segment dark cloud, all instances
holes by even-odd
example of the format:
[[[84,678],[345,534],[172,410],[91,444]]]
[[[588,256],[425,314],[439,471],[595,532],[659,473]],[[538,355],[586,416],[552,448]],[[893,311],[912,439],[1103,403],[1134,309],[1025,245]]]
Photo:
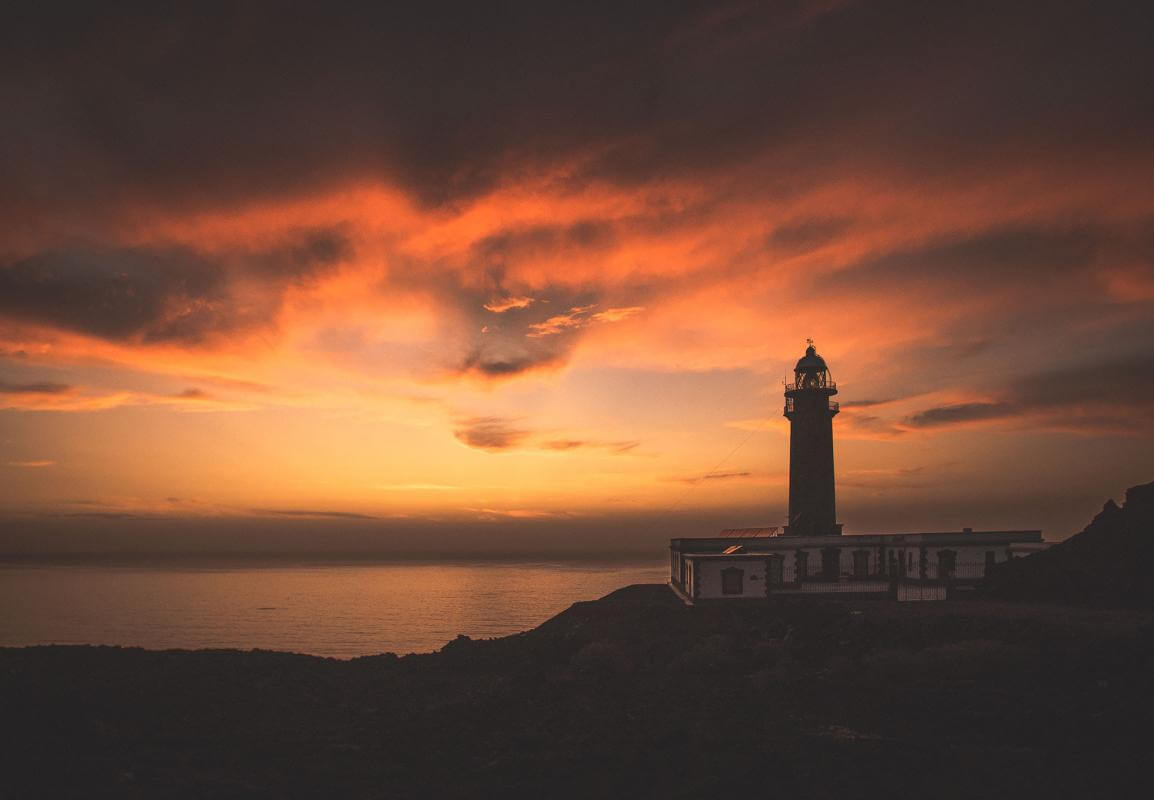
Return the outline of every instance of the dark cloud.
[[[870,407],[887,404],[895,401],[896,398],[890,398],[888,399],[867,399],[843,401],[839,404],[840,408],[844,410],[856,408]]]
[[[748,477],[753,473],[747,472],[724,472],[720,473],[708,473],[700,477],[703,480],[725,480],[744,477]]]
[[[508,287],[499,270],[489,272],[489,282],[479,287],[446,285],[447,277],[433,287],[456,314],[460,339],[468,344],[459,362],[449,365],[453,371],[492,380],[509,379],[528,372],[560,366],[567,361],[584,328],[602,322],[595,317],[598,312],[609,310],[602,297],[592,291],[580,291],[549,285],[532,292],[533,302],[515,307],[506,307],[501,301],[511,297],[529,296],[528,287]]]
[[[814,290],[823,293],[889,289],[912,290],[932,288],[934,292],[948,295],[964,289],[998,293],[1025,291],[1040,299],[1051,286],[1073,277],[1084,277],[1090,273],[1096,254],[1112,236],[1112,232],[1101,230],[1054,230],[1010,228],[960,236],[955,235],[914,248],[873,256],[831,276],[825,276]]]
[[[453,434],[460,441],[470,447],[495,452],[513,448],[521,444],[531,435],[530,431],[516,427],[513,420],[497,417],[476,417],[460,422]]]
[[[323,230],[291,233],[273,247],[264,250],[209,253],[185,247],[80,247],[46,252],[0,265],[0,317],[57,327],[111,340],[197,344],[212,335],[270,322],[279,305],[281,286],[274,278],[302,278],[338,263],[349,255],[351,247],[339,231]],[[268,278],[268,287],[256,301],[234,296],[232,279],[243,276]]]
[[[997,403],[975,402],[932,407],[916,413],[906,418],[905,423],[913,427],[938,427],[960,423],[1003,418],[1021,412],[1021,407],[1008,403]]]
[[[502,265],[506,260],[530,258],[544,254],[554,255],[559,251],[574,249],[586,250],[611,245],[617,238],[617,227],[609,221],[597,219],[588,219],[565,225],[539,225],[518,229],[506,230],[484,237],[471,247],[472,256],[475,261],[487,266]]]
[[[1154,354],[1135,354],[1078,366],[1023,375],[1008,382],[1001,398],[989,401],[954,404],[929,408],[908,416],[903,422],[913,428],[934,428],[974,422],[1041,416],[1043,425],[1064,428],[1120,432],[1147,433],[1154,429]]]
[[[325,271],[354,256],[354,250],[346,232],[336,229],[313,229],[293,232],[283,238],[281,242],[269,250],[248,254],[240,259],[243,268],[249,271],[274,277],[304,279]]]
[[[329,4],[282,13],[278,4],[211,4],[174,10],[137,3],[101,4],[100,13],[33,3],[7,17],[0,39],[0,75],[7,123],[0,134],[2,213],[37,214],[67,206],[94,209],[141,198],[183,206],[301,190],[371,176],[401,183],[426,202],[443,203],[487,189],[510,169],[598,154],[573,179],[649,180],[731,164],[766,151],[834,171],[849,160],[965,174],[976,164],[1017,162],[1042,151],[1089,152],[1106,140],[1141,153],[1150,134],[1149,84],[1148,9],[1133,2],[1005,3],[844,2],[716,3],[657,1],[636,3],[455,5]],[[783,173],[782,183],[805,179]]]
[[[534,346],[517,342],[509,343],[492,344],[485,342],[478,344],[459,365],[459,371],[463,373],[473,373],[488,378],[498,379],[511,377],[533,370],[553,366],[562,362],[569,348],[567,341]]]
[[[11,383],[0,380],[0,394],[63,394],[73,391],[74,387],[68,384],[45,382],[23,383]]]
[[[1032,407],[1062,407],[1086,403],[1100,403],[1124,408],[1139,405],[1154,406],[1154,353],[1141,353],[1126,355],[1120,353],[1114,357],[1107,356],[1097,361],[1068,368],[1049,370],[1026,375],[1011,383],[1014,402]]]
[[[0,267],[0,314],[16,319],[64,328],[109,339],[143,338],[148,341],[187,341],[199,339],[207,330],[228,327],[226,304],[226,278],[222,266],[181,247],[166,250],[93,248],[44,253]]]
[[[788,251],[802,251],[819,247],[837,238],[848,231],[852,226],[852,220],[841,218],[815,218],[783,225],[776,227],[769,237],[769,243],[772,247]]]

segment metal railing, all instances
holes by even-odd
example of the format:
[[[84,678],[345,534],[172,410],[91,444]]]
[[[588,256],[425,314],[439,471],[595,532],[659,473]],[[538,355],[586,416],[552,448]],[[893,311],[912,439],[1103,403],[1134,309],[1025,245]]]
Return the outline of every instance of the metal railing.
[[[789,383],[785,384],[785,391],[795,391],[813,388],[814,389],[828,389],[837,390],[836,382],[831,380],[810,386],[800,386],[796,383]]]
[[[783,414],[787,416],[795,411],[796,405],[793,397],[786,397],[784,405]],[[830,401],[828,404],[828,410],[835,414],[839,412],[840,406],[837,401]]]

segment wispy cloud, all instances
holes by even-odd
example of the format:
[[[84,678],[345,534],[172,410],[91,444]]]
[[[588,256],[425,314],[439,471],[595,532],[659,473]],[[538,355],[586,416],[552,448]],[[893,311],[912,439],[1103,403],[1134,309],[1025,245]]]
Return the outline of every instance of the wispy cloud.
[[[360,513],[335,510],[289,509],[271,509],[253,508],[251,514],[290,517],[300,517],[334,519],[363,520],[371,520],[379,518],[372,515]]]
[[[548,451],[562,453],[577,451],[599,450],[614,455],[627,454],[641,445],[639,440],[606,440],[594,438],[557,437],[556,432],[535,430],[524,426],[520,419],[491,416],[469,418],[458,421],[453,435],[466,446],[491,452],[499,452],[516,449]]]
[[[616,454],[622,454],[627,453],[639,447],[641,443],[635,440],[609,441],[578,439],[552,439],[539,442],[537,446],[544,450],[563,451],[568,451],[580,449],[601,449]]]
[[[704,482],[721,481],[730,481],[749,478],[755,474],[750,471],[733,471],[729,472],[716,472],[706,473],[701,475],[677,478],[676,481],[693,485],[699,484]]]
[[[504,509],[478,508],[480,509],[465,509],[475,514],[479,519],[548,519],[573,516],[569,514],[562,514],[557,512],[535,509]]]
[[[15,395],[59,395],[71,392],[75,388],[67,384],[47,382],[19,383],[12,383],[0,381],[0,394]]]
[[[539,323],[531,324],[527,335],[534,338],[556,335],[568,330],[582,328],[595,323],[611,323],[625,320],[642,312],[645,308],[638,306],[611,308],[601,312],[591,313],[595,305],[572,307],[567,313],[553,316]]]
[[[166,406],[178,411],[194,412],[199,411],[247,411],[257,407],[248,401],[220,398],[196,388],[190,388],[170,394],[130,390],[112,391],[76,386],[67,386],[64,390],[45,392],[0,392],[0,409],[51,412],[96,412],[125,407],[142,406]]]
[[[572,307],[568,312],[550,317],[543,322],[530,324],[528,336],[533,337],[540,337],[556,335],[566,330],[581,327],[589,323],[591,319],[589,312],[595,305]]]
[[[483,308],[491,312],[500,314],[512,310],[526,308],[534,302],[534,298],[528,297],[508,297],[497,300],[494,300],[484,304]]]

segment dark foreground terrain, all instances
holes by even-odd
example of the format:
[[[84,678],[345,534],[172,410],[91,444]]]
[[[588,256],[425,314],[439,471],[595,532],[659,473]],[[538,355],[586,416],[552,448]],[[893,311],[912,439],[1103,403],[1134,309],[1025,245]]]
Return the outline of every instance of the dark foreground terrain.
[[[1154,615],[1147,611],[1072,609],[991,602],[916,604],[874,603],[685,608],[662,586],[630,586],[595,602],[578,604],[532,632],[489,642],[459,639],[435,654],[336,661],[286,653],[225,651],[163,652],[94,647],[45,647],[0,651],[0,797],[737,797],[1006,797],[1147,796],[1154,725]]]

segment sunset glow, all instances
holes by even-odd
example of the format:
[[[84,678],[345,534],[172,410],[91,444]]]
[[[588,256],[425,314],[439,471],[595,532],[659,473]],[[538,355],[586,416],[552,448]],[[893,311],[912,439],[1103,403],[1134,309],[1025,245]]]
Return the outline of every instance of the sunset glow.
[[[991,3],[988,9],[812,2],[624,15],[592,46],[581,14],[542,29],[526,17],[487,22],[493,36],[468,36],[469,24],[431,30],[422,19],[267,19],[240,11],[212,23],[233,34],[201,50],[205,19],[103,19],[77,39],[45,19],[35,44],[8,42],[0,246],[0,501],[6,547],[35,550],[37,531],[81,531],[100,519],[179,524],[195,538],[198,522],[361,525],[387,539],[393,523],[449,532],[479,550],[524,525],[536,536],[616,520],[658,541],[668,524],[779,524],[784,520],[789,432],[781,415],[781,380],[812,336],[838,381],[842,412],[835,423],[838,508],[847,530],[1033,526],[1058,539],[1078,530],[1103,499],[1149,477],[1154,464],[1154,187],[1148,44],[1120,13],[1089,27],[1055,9],[1052,23],[1091,43],[1058,50],[1028,15]],[[391,79],[411,59],[428,59],[417,85]]]

